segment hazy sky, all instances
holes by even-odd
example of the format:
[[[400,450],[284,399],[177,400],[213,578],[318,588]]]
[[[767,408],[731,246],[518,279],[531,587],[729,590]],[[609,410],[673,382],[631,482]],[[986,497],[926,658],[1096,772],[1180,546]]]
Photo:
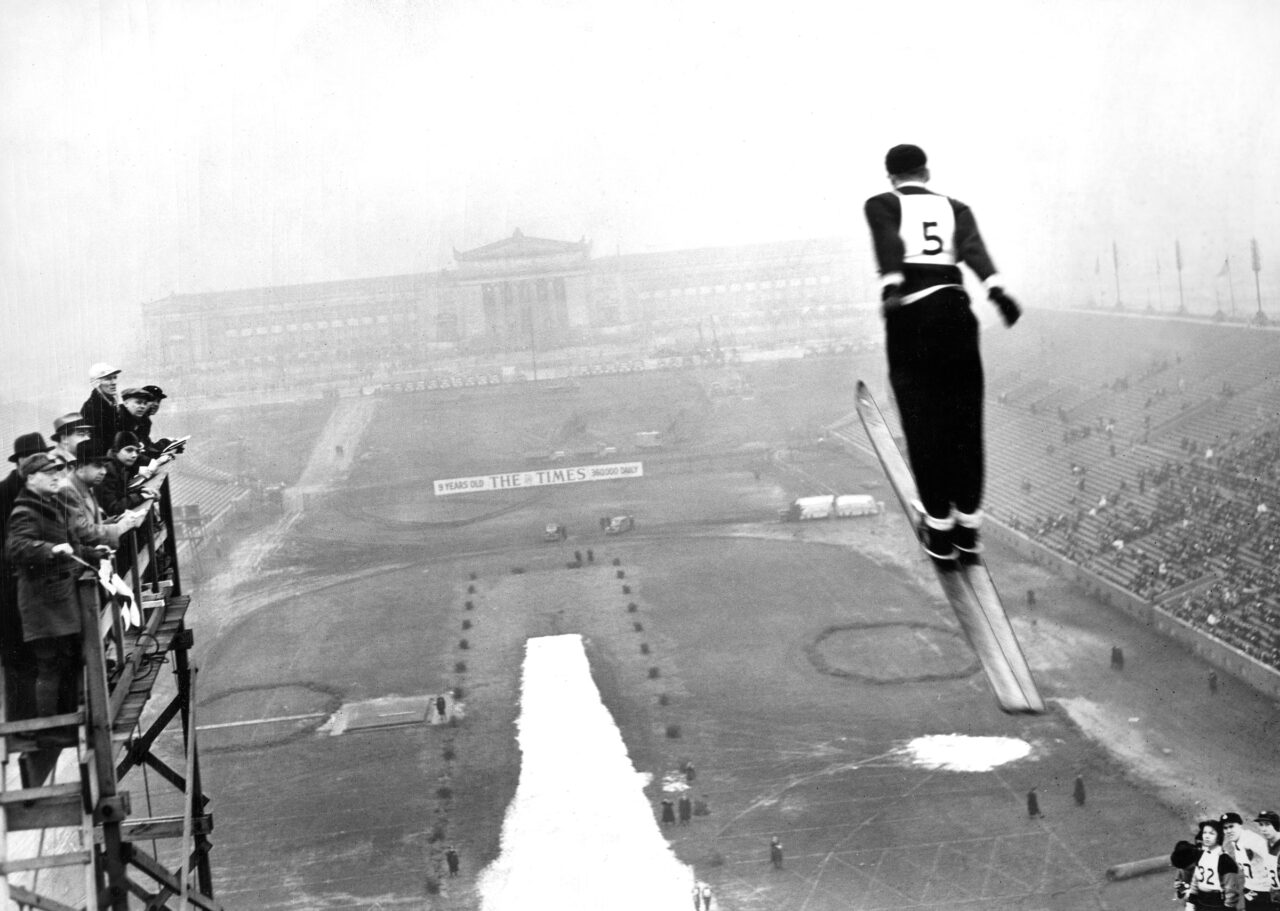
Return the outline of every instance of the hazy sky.
[[[930,155],[935,188],[971,203],[1010,288],[1032,305],[1081,301],[1111,283],[1111,242],[1118,243],[1126,299],[1140,305],[1155,293],[1155,258],[1161,258],[1164,306],[1177,302],[1172,243],[1181,239],[1187,292],[1211,299],[1224,257],[1231,254],[1236,294],[1252,307],[1249,238],[1261,243],[1263,293],[1280,294],[1280,121],[1267,101],[1280,81],[1280,3],[1269,0],[1100,0],[831,3],[350,0],[5,0],[0,9],[0,282],[7,384],[33,358],[80,386],[89,360],[121,358],[140,303],[166,294],[433,270],[449,265],[451,252],[495,240],[519,227],[527,234],[594,241],[596,254],[846,234],[868,249],[860,202],[884,188],[883,151],[900,141],[920,143]]]

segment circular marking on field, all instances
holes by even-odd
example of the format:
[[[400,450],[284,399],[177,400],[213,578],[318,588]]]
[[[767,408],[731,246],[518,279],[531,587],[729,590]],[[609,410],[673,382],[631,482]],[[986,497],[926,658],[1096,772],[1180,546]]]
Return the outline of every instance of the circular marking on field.
[[[823,673],[875,684],[897,684],[965,678],[977,672],[981,667],[965,640],[957,631],[924,622],[863,622],[829,627],[822,631],[806,649],[807,656],[815,668]]]
[[[204,749],[213,751],[271,746],[311,733],[325,723],[341,702],[339,695],[316,684],[296,683],[279,685],[250,686],[224,691],[197,704],[197,729]]]

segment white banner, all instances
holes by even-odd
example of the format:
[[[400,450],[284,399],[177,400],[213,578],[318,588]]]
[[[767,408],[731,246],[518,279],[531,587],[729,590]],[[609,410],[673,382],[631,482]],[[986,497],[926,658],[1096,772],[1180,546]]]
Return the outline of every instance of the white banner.
[[[461,478],[434,480],[434,492],[436,496],[517,489],[531,487],[643,477],[643,462],[638,462],[548,468]]]

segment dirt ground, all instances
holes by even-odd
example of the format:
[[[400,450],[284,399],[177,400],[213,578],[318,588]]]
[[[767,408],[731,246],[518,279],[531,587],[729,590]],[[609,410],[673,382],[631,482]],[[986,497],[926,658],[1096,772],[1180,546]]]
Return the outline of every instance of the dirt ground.
[[[692,761],[692,793],[707,800],[711,814],[667,832],[677,855],[712,885],[723,909],[1133,908],[1162,905],[1171,893],[1166,875],[1108,884],[1103,872],[1110,864],[1166,853],[1198,812],[1273,807],[1275,705],[1230,680],[1211,697],[1200,660],[1037,568],[996,549],[988,558],[1052,711],[1034,719],[998,713],[899,514],[785,526],[771,517],[791,496],[833,488],[890,498],[874,466],[822,451],[788,452],[833,404],[808,401],[804,389],[854,373],[844,361],[755,376],[756,396],[709,401],[694,375],[673,375],[628,411],[610,412],[595,400],[487,400],[438,403],[407,395],[377,417],[346,489],[246,541],[234,585],[217,581],[192,601],[200,670],[203,769],[215,816],[215,883],[228,908],[478,908],[474,876],[498,854],[502,819],[520,772],[514,732],[523,644],[529,636],[575,631],[586,636],[594,676],[655,801]],[[645,478],[442,501],[431,496],[429,479],[511,467],[521,451],[592,437],[616,441],[639,429],[667,429],[684,441],[645,459]],[[913,767],[902,750],[911,737],[949,733],[1017,737],[1031,743],[1031,756],[989,772],[959,773]],[[463,715],[452,724],[399,724],[330,736],[325,723],[343,706],[391,696],[428,695],[458,687]],[[606,538],[599,516],[634,511],[636,532]],[[538,540],[545,522],[564,521],[571,535],[562,545]],[[463,856],[461,876],[445,877],[441,855],[449,843]],[[776,834],[786,847],[784,870],[769,867],[767,845]],[[1023,800],[1035,786],[1046,817],[1029,819]],[[1127,654],[1123,674],[1107,667],[1112,644]],[[1084,808],[1070,799],[1076,774],[1088,784]],[[633,388],[636,378],[616,378],[599,399]],[[565,744],[565,775],[574,775],[573,744]],[[590,806],[563,809],[591,825]]]

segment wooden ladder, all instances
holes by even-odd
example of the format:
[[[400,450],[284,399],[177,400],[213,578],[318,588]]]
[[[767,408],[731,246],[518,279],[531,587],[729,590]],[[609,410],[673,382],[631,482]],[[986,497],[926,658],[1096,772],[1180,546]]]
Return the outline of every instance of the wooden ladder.
[[[9,909],[12,903],[45,911],[98,911],[97,890],[94,863],[94,806],[98,803],[93,751],[86,738],[84,711],[25,720],[7,721],[3,684],[0,680],[0,875],[0,908]],[[41,870],[81,865],[84,877],[85,903],[75,907],[37,892],[34,885]],[[11,856],[13,845],[10,833],[49,829],[77,829],[79,848],[19,857]],[[79,780],[63,783],[46,783],[63,748],[76,747]],[[16,757],[21,761],[23,787],[9,790],[10,759]],[[34,873],[32,888],[9,882],[10,875]]]

